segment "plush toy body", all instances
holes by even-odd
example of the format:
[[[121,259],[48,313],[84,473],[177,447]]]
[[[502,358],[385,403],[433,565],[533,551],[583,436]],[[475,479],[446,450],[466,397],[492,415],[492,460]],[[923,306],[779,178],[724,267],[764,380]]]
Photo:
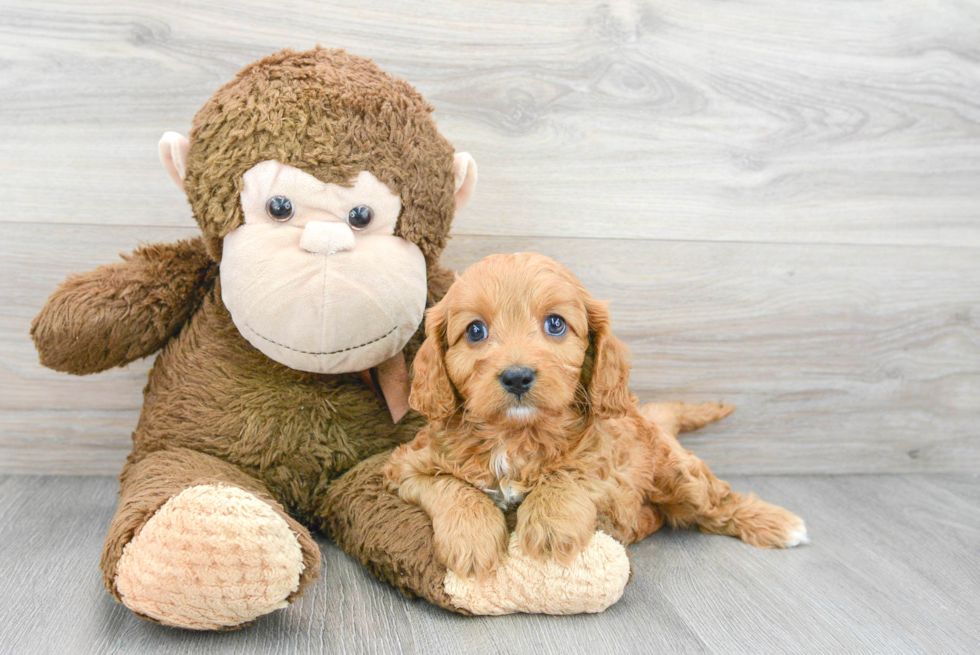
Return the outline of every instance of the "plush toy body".
[[[435,559],[431,523],[424,512],[382,489],[381,468],[390,449],[413,438],[424,422],[407,408],[408,366],[421,340],[422,310],[440,299],[453,279],[438,263],[455,209],[473,192],[476,166],[437,133],[430,107],[410,85],[389,77],[368,60],[320,48],[302,54],[284,51],[247,67],[197,112],[189,140],[169,132],[161,142],[161,154],[170,175],[186,191],[203,237],[179,243],[144,247],[121,262],[69,278],[49,300],[31,328],[43,365],[75,374],[95,373],[161,351],[150,374],[132,450],[121,476],[120,502],[101,557],[106,588],[139,615],[170,625],[196,629],[234,628],[287,604],[317,577],[321,557],[307,527],[323,530],[382,579],[444,607],[464,612],[546,611],[560,613],[601,610],[619,598],[630,572],[624,549],[600,534],[575,564],[557,568],[530,563],[516,550],[493,582],[456,579]]]

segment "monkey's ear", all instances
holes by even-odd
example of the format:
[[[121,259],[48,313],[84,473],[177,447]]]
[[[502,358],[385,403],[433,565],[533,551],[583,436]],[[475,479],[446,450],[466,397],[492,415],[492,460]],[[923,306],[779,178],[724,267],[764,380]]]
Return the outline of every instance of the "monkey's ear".
[[[461,152],[455,154],[454,159],[455,197],[457,211],[465,205],[472,195],[475,189],[477,180],[477,166],[475,161],[469,153]]]
[[[186,174],[187,159],[190,147],[189,140],[185,137],[175,132],[165,132],[158,145],[159,156],[167,172],[178,187],[183,189],[183,181]]]

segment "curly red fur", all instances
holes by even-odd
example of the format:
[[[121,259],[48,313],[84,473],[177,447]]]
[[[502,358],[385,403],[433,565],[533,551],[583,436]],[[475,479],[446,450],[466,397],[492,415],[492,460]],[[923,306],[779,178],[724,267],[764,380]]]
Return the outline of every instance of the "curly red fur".
[[[637,542],[666,523],[739,537],[758,547],[784,547],[804,539],[803,522],[792,513],[751,496],[740,496],[713,475],[702,461],[681,447],[675,436],[679,430],[694,429],[730,413],[733,407],[711,403],[695,406],[678,403],[640,406],[628,390],[629,350],[612,332],[607,306],[593,298],[567,269],[541,254],[523,253],[488,257],[466,271],[426,316],[426,339],[416,358],[410,404],[431,421],[413,441],[395,450],[385,469],[386,485],[407,500],[423,507],[433,519],[437,554],[448,567],[463,575],[485,575],[498,564],[508,545],[505,522],[491,495],[502,505],[518,503],[516,531],[523,550],[533,556],[552,556],[568,562],[587,545],[598,525],[625,543]],[[498,375],[511,365],[531,368],[537,375],[529,391],[517,397],[502,387]],[[477,319],[488,327],[488,338],[472,344],[465,336],[466,327]],[[561,336],[548,335],[542,327],[547,316],[561,315],[567,327]]]

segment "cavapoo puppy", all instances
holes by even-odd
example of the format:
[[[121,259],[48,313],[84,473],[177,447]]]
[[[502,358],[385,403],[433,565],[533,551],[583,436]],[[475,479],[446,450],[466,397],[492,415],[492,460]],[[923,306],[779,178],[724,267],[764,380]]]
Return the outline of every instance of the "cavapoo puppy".
[[[494,569],[507,550],[509,535],[504,510],[516,506],[516,535],[526,554],[569,561],[587,546],[595,530],[600,528],[625,544],[637,542],[665,524],[734,536],[758,547],[790,547],[807,541],[804,521],[787,510],[735,492],[678,443],[675,435],[729,415],[733,407],[715,404],[655,403],[641,407],[627,389],[630,365],[627,347],[612,334],[607,306],[593,298],[566,268],[541,254],[492,255],[470,267],[426,315],[426,338],[416,357],[409,404],[431,422],[413,440],[394,451],[384,471],[387,488],[423,508],[432,518],[437,557],[458,575],[482,577]]]

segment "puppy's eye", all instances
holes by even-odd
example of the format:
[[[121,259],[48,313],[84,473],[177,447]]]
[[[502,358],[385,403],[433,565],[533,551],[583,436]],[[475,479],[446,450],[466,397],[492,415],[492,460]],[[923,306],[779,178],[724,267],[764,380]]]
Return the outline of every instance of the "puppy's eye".
[[[488,337],[488,330],[486,325],[480,321],[474,321],[468,325],[466,329],[466,337],[469,342],[474,343],[484,340]]]
[[[361,205],[350,210],[347,221],[349,225],[352,229],[359,230],[366,228],[371,222],[373,218],[373,211],[369,206]]]
[[[544,322],[544,329],[547,334],[553,336],[560,336],[564,334],[566,330],[566,324],[563,318],[558,315],[548,315]]]
[[[267,201],[266,210],[269,216],[274,220],[278,222],[287,222],[294,214],[294,209],[290,200],[284,196],[274,196]]]

